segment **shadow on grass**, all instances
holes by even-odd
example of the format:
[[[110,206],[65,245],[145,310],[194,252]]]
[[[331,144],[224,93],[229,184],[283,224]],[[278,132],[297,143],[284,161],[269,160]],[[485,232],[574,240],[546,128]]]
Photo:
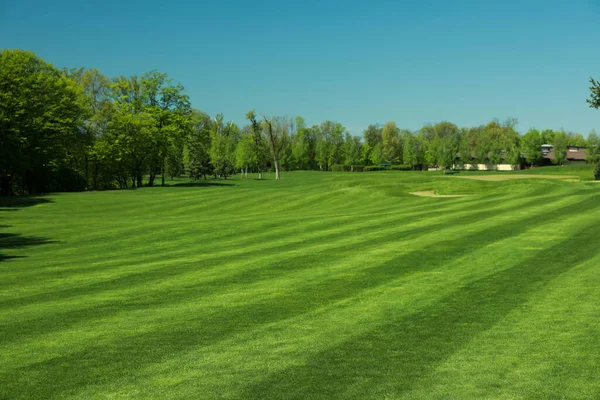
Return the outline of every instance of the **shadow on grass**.
[[[17,249],[44,244],[53,243],[49,239],[40,237],[34,237],[26,236],[16,233],[0,233],[0,262],[18,258],[22,258],[25,256],[17,255],[8,255],[3,253],[3,250],[10,250]],[[0,211],[14,212],[23,208],[48,203],[53,203],[53,200],[46,197],[26,196],[12,196],[8,197],[0,197]],[[0,225],[0,229],[10,227],[5,225]]]
[[[9,197],[0,197],[0,211],[17,211],[18,209],[33,206],[40,204],[48,203],[52,203],[53,200],[45,197],[15,196]]]
[[[5,261],[12,259],[18,258],[22,258],[25,256],[15,255],[9,255],[3,254],[2,250],[9,250],[25,248],[27,247],[52,243],[56,242],[48,239],[49,238],[38,237],[24,236],[19,234],[13,233],[0,233],[0,262]],[[4,228],[7,226],[0,226],[0,228]]]
[[[428,382],[438,366],[470,342],[476,335],[491,328],[512,311],[526,303],[532,294],[538,292],[554,279],[599,254],[594,241],[600,232],[597,222],[586,227],[576,234],[551,248],[536,254],[522,263],[494,273],[462,287],[428,307],[414,314],[403,315],[403,310],[391,311],[382,325],[366,333],[355,336],[314,355],[300,365],[287,368],[247,387],[240,397],[249,399],[256,398],[284,398],[280,395],[285,392],[285,398],[306,398],[317,392],[325,398],[382,398],[402,396],[421,382]]]
[[[443,222],[428,224],[400,231],[390,235],[379,236],[375,239],[369,239],[367,245],[377,247],[393,241],[405,240],[433,232],[453,224],[465,224],[489,218],[495,218],[503,214],[512,212],[511,207],[491,212],[490,208],[503,201],[496,199],[484,200],[470,208],[471,212],[467,215],[456,218],[449,218],[454,214],[466,211],[462,207],[451,211],[442,207],[436,211],[430,211],[428,205],[416,207],[417,212],[389,219],[379,219],[369,216],[353,221],[357,223],[371,222],[372,226],[367,230],[378,232],[400,226],[409,221],[414,223],[423,220],[428,220],[433,217],[443,215],[447,217]],[[166,266],[129,274],[112,279],[77,287],[10,300],[0,301],[0,310],[3,309],[46,301],[63,300],[73,297],[133,287],[139,284],[172,278],[189,271],[189,266],[174,267]],[[284,254],[288,251],[320,243],[326,240],[330,243],[335,243],[361,229],[366,227],[356,227],[351,224],[347,228],[324,237],[320,236],[292,242],[244,252],[244,257],[250,259],[268,252],[276,252]],[[109,270],[105,265],[94,268],[88,268],[84,270],[36,272],[36,278],[64,278],[82,273],[89,274]],[[247,283],[255,282],[258,276],[264,276],[271,268],[262,266],[259,271],[243,269],[236,274],[226,277],[225,281],[243,281]],[[239,232],[265,242],[269,242],[283,235],[279,230],[272,233],[267,231],[258,237],[245,232]],[[328,253],[344,253],[355,248],[357,244],[343,245],[328,248]],[[340,224],[337,219],[325,220],[319,226],[319,230],[327,230]],[[203,262],[218,265],[230,259],[231,255],[209,258]],[[279,272],[288,272],[292,270],[289,266],[279,271],[284,265],[295,264],[289,260],[284,264],[278,263],[273,267]],[[522,208],[539,204],[540,198],[518,204]],[[562,195],[543,197],[545,203],[563,199]],[[211,293],[220,286],[214,281],[209,288]],[[26,275],[24,284],[32,275]],[[16,279],[13,284],[18,285],[20,281]],[[307,268],[311,265],[300,264]],[[271,228],[280,224],[276,222]],[[325,257],[321,252],[319,257]]]
[[[359,391],[350,395],[368,397],[369,389],[384,387],[396,392],[410,389],[411,385],[466,344],[478,333],[490,327],[555,277],[598,253],[592,242],[600,231],[600,225],[594,224],[556,246],[542,251],[520,264],[468,284],[419,313],[407,316],[400,310],[390,315],[378,329],[349,339],[313,356],[302,366],[294,367],[275,374],[248,388],[241,398],[280,398],[283,392],[290,398],[306,398],[312,393],[320,393],[325,397],[345,398],[344,388],[352,386]],[[183,351],[216,343],[233,335],[310,312],[337,301],[360,295],[366,291],[419,271],[431,271],[446,264],[450,258],[459,257],[501,239],[510,237],[526,226],[530,230],[547,222],[536,215],[504,222],[464,236],[441,241],[427,252],[417,251],[402,255],[381,265],[371,266],[352,276],[341,275],[292,290],[284,296],[279,296],[220,310],[216,320],[208,308],[206,313],[181,316],[176,324],[130,336],[120,336],[117,332],[104,343],[92,343],[84,348],[6,372],[1,379],[8,383],[4,389],[13,397],[42,395],[75,394],[79,388],[112,379],[120,379],[152,362],[161,362]],[[256,271],[239,275],[222,282],[214,282],[209,286],[191,286],[159,296],[154,293],[114,304],[74,312],[70,315],[52,315],[27,326],[11,326],[3,335],[5,340],[42,331],[68,328],[72,323],[128,311],[164,307],[184,301],[198,301],[204,296],[237,284],[242,289],[250,284],[314,265],[316,260],[325,265],[337,259],[356,244],[325,254],[305,255],[293,263],[280,261]],[[591,196],[578,203],[545,209],[553,216],[567,218],[566,210],[584,210],[597,203],[597,197]],[[583,244],[582,250],[563,255],[564,249]],[[550,260],[540,268],[540,259]],[[415,231],[417,237],[425,232]]]

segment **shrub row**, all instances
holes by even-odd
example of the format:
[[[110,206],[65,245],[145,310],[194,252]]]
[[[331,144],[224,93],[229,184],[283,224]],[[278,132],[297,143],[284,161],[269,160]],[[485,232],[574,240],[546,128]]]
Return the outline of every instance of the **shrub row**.
[[[401,165],[379,166],[373,166],[355,165],[353,166],[337,164],[331,166],[331,171],[336,172],[355,172],[386,171],[406,171],[411,170],[414,168],[409,165]]]
[[[393,165],[389,166],[366,166],[364,169],[365,172],[374,171],[386,171],[390,170],[395,171],[405,171],[412,170],[412,166],[410,165]]]
[[[331,170],[334,172],[361,172],[365,169],[365,165],[355,165],[351,166],[347,165],[336,164],[331,166]]]

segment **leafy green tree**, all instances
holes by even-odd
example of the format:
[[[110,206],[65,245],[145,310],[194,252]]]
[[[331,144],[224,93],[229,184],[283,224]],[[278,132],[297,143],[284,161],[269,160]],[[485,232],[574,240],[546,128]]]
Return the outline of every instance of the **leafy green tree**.
[[[246,114],[246,118],[250,121],[251,125],[253,144],[252,151],[253,149],[253,155],[252,159],[254,163],[254,167],[259,175],[259,179],[262,179],[264,169],[266,165],[268,152],[266,140],[263,133],[263,128],[257,119],[253,109]]]
[[[364,143],[363,150],[364,165],[377,165],[383,162],[383,157],[381,149],[382,145],[382,127],[378,124],[370,124],[363,132]]]
[[[344,165],[349,166],[351,171],[354,171],[354,166],[361,164],[362,154],[362,147],[361,138],[357,136],[351,136],[347,131],[345,135],[344,146]]]
[[[592,78],[590,78],[590,80],[591,86],[589,87],[590,91],[590,97],[587,101],[591,108],[596,108],[596,109],[600,108],[600,81],[598,81]]]
[[[382,143],[382,134],[383,128],[378,124],[370,124],[363,132],[363,136],[365,144],[372,148],[374,148],[378,144]]]
[[[566,159],[567,153],[568,141],[568,137],[564,131],[558,131],[554,132],[553,143],[553,157],[552,162],[557,165],[562,165]]]
[[[69,70],[65,69],[64,73],[81,87],[83,91],[83,103],[85,110],[82,116],[81,124],[76,133],[78,137],[72,150],[71,155],[76,169],[83,174],[86,188],[98,189],[98,178],[103,172],[94,151],[94,144],[106,131],[111,111],[111,105],[108,97],[110,80],[97,69],[90,69],[79,68]]]
[[[567,135],[568,145],[570,146],[574,146],[583,147],[587,146],[587,141],[583,135],[579,133],[575,132],[568,132]]]
[[[195,180],[204,177],[205,181],[208,174],[213,174],[213,167],[210,156],[212,122],[210,116],[198,110],[193,110],[191,119],[192,125],[187,140],[188,153],[189,163],[188,168],[190,176]]]
[[[483,155],[483,157],[487,158],[487,149],[480,149],[482,141],[483,132],[483,127],[473,127],[471,128],[464,128],[462,133],[460,145],[460,159],[459,163],[464,167],[465,164],[469,164],[472,168],[476,169],[479,161],[478,159]]]
[[[329,171],[329,163],[331,156],[332,149],[332,145],[331,132],[332,132],[334,123],[330,121],[325,121],[319,126],[317,130],[316,151],[316,160],[319,166],[319,170]]]
[[[522,137],[521,144],[522,151],[525,159],[533,168],[534,163],[542,158],[542,137],[539,131],[533,128],[532,128]]]
[[[397,127],[395,122],[391,121],[391,122],[386,123],[382,131],[382,146],[383,158],[386,163],[395,164],[400,163],[401,157],[401,147],[399,137],[399,130]]]
[[[488,160],[497,167],[501,163],[514,161],[514,164],[518,164],[520,159],[519,146],[519,135],[514,128],[514,125],[510,119],[508,124],[501,124],[495,121],[490,123],[484,127],[483,132],[486,138],[486,142],[488,143]]]
[[[235,156],[236,162],[236,168],[241,170],[246,179],[248,178],[248,168],[255,163],[254,159],[255,155],[253,150],[254,142],[251,131],[247,134],[243,134],[239,142],[237,143]]]
[[[281,117],[274,117],[270,119],[263,117],[264,121],[264,128],[269,145],[274,164],[276,179],[281,179],[280,171],[281,167],[280,162],[281,153],[285,146],[288,140],[288,134],[290,127],[293,123],[291,120]]]
[[[378,165],[384,163],[383,143],[377,143],[371,150],[370,148],[369,157],[369,164],[372,165]]]
[[[554,141],[554,136],[555,132],[554,131],[550,129],[546,129],[541,132],[542,142],[542,144],[552,144]]]
[[[586,160],[590,163],[595,164],[600,163],[600,140],[594,129],[589,134],[587,140]]]
[[[22,193],[34,193],[52,190],[76,190],[81,187],[85,188],[85,183],[72,168],[70,156],[75,148],[79,147],[80,138],[77,133],[85,113],[82,90],[78,84],[63,73],[30,52],[18,50],[5,50],[0,53],[0,195],[12,195],[16,187]],[[83,183],[62,187],[59,181],[68,174],[73,175]]]
[[[172,141],[167,149],[166,162],[165,172],[172,180],[179,177],[184,174],[185,167],[184,166],[184,138],[178,137]]]
[[[172,172],[180,172],[183,164],[183,141],[189,131],[191,123],[191,108],[187,94],[183,93],[184,89],[182,85],[173,83],[166,73],[160,73],[155,70],[143,75],[140,79],[142,102],[144,111],[153,115],[153,119],[156,124],[155,135],[152,139],[152,147],[149,157],[150,163],[149,167],[150,176],[148,185],[152,186],[157,173],[161,174],[162,184],[164,186],[168,159]]]
[[[149,156],[152,152],[153,139],[156,135],[156,122],[152,114],[142,111],[132,113],[128,103],[123,103],[117,105],[108,126],[108,131],[105,139],[110,143],[109,147],[114,155],[113,161],[119,164],[117,168],[121,177],[120,185],[123,186],[123,176],[125,179],[125,187],[127,187],[126,179],[130,178],[132,182],[132,187],[141,187],[143,182],[143,176],[147,173],[149,165]]]
[[[236,139],[239,134],[239,130],[236,125],[230,122],[225,125],[223,114],[218,114],[215,119],[211,131],[211,140],[210,155],[212,164],[214,168],[214,173],[216,177],[222,177],[225,179],[234,173],[235,159],[235,153]]]
[[[419,153],[419,142],[417,138],[409,131],[407,134],[403,136],[403,164],[411,165],[413,170],[420,164]]]
[[[295,136],[291,140],[291,151],[294,162],[297,169],[317,169],[317,164],[315,160],[316,148],[316,138],[315,129],[307,127],[302,117],[296,117],[296,127],[297,131]]]
[[[426,143],[426,162],[431,165],[437,165],[445,168],[451,168],[454,164],[460,148],[460,131],[457,126],[447,121],[443,121],[435,125],[426,125],[422,128],[420,133]]]

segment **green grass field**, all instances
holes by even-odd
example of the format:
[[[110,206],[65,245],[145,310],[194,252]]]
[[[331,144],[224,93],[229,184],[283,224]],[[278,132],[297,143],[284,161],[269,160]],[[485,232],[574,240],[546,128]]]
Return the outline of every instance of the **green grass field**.
[[[61,194],[1,203],[0,215],[0,399],[102,398],[119,399],[208,398],[272,399],[517,398],[600,398],[600,184],[552,179],[474,180],[423,172],[327,173],[285,172],[281,181],[227,180],[109,192]],[[453,198],[432,198],[409,195],[414,191],[472,195]],[[580,169],[574,175],[591,178],[591,170]]]

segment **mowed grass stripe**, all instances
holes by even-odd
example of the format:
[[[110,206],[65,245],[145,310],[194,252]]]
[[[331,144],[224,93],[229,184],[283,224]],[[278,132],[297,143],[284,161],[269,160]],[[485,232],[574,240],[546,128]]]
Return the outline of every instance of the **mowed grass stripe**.
[[[59,299],[68,299],[73,295],[93,295],[96,287],[103,291],[109,290],[113,293],[120,287],[115,284],[119,282],[128,290],[138,282],[144,284],[145,291],[153,276],[162,281],[167,278],[181,274],[187,274],[196,275],[203,272],[198,270],[188,262],[181,268],[176,268],[177,264],[185,260],[175,258],[173,253],[167,253],[171,261],[158,263],[157,269],[151,271],[145,270],[127,275],[120,271],[118,277],[109,276],[106,281],[95,283],[97,279],[105,278],[104,274],[89,275],[87,270],[81,278],[86,285],[78,287],[50,292],[49,295],[39,295],[31,298],[21,295],[16,302],[6,301],[0,302],[0,308],[11,309],[20,304],[27,304],[31,301]],[[355,243],[367,242],[379,247],[387,241],[399,240],[392,234],[397,234],[403,240],[409,240],[416,236],[440,229],[444,226],[435,218],[429,218],[425,227],[414,230],[406,230],[414,225],[418,225],[419,221],[414,221],[409,224],[398,226],[395,221],[383,223],[384,219],[368,222],[375,225],[369,234],[352,235],[353,238],[359,238],[358,242],[352,242],[342,248],[344,252],[353,247]],[[324,241],[319,237],[309,241],[304,238],[275,248],[279,253],[286,254],[297,249],[299,244],[303,246],[311,246],[311,252],[337,250],[337,242],[348,243],[347,236],[358,228],[351,224],[349,228],[325,231],[323,236],[329,240]],[[499,210],[485,208],[483,212],[477,213],[469,212],[469,217],[465,218],[461,215],[455,220],[448,220],[447,214],[443,217],[444,223],[451,225],[460,219],[461,225],[456,225],[462,230],[468,221],[479,221],[492,217],[497,218],[501,214]],[[245,257],[251,256],[257,259],[252,263],[261,268],[263,259],[267,259],[271,256],[260,256],[269,248],[255,251],[245,250],[241,252]],[[520,199],[518,205],[523,207],[532,200]],[[219,261],[227,261],[232,254],[224,257]],[[508,212],[512,209],[506,206],[503,212]],[[77,280],[70,279],[72,283],[77,284]],[[209,284],[218,283],[208,281]],[[555,198],[563,198],[559,195]],[[248,271],[246,267],[244,274]]]
[[[598,255],[598,250],[589,245],[580,252],[574,252],[556,262],[565,246],[586,241],[591,242],[600,232],[600,220],[596,219],[570,238],[555,245],[546,252],[537,252],[524,262],[477,280],[462,287],[423,310],[397,319],[390,313],[386,324],[340,345],[326,350],[301,366],[280,372],[253,385],[240,396],[244,398],[280,398],[281,392],[292,398],[300,398],[304,394],[315,391],[324,397],[347,398],[363,398],[367,395],[381,397],[402,393],[411,389],[415,382],[425,381],[430,385],[431,364],[436,365],[470,342],[475,334],[491,328],[511,311],[526,301],[533,292],[542,290],[547,284],[572,268]],[[539,262],[544,253],[555,258],[540,269]],[[331,382],[343,382],[343,385],[331,385]],[[360,374],[351,374],[359,368]]]
[[[277,377],[289,377],[290,393],[309,397],[325,396],[329,393],[304,381],[313,377],[302,370],[295,380],[296,367],[313,365],[324,354],[335,358],[322,364],[323,383],[329,375],[338,397],[395,397],[403,393],[418,398],[447,386],[430,366],[440,366],[465,347],[426,341],[414,355],[425,369],[424,380],[406,374],[401,383],[394,383],[395,359],[379,352],[393,349],[394,338],[403,338],[385,327],[431,309],[432,315],[424,320],[427,326],[447,320],[434,315],[447,298],[457,299],[441,309],[460,316],[461,299],[476,298],[475,294],[458,296],[464,287],[489,287],[484,281],[499,282],[502,271],[515,271],[509,280],[519,280],[518,265],[549,252],[561,242],[572,247],[577,240],[577,226],[598,222],[593,212],[598,201],[594,187],[576,191],[559,183],[548,187],[538,184],[482,186],[481,195],[458,201],[409,199],[412,209],[405,209],[404,186],[394,181],[392,190],[384,190],[392,175],[380,175],[379,187],[366,202],[356,197],[365,190],[347,191],[318,211],[345,214],[321,224],[310,218],[315,207],[297,205],[294,217],[285,206],[269,215],[274,231],[229,241],[234,250],[228,251],[226,242],[203,247],[207,268],[199,271],[194,255],[202,246],[190,240],[180,241],[185,250],[177,249],[177,233],[196,235],[193,222],[206,226],[201,213],[189,216],[189,230],[161,222],[158,216],[141,225],[140,233],[153,228],[173,229],[170,240],[138,263],[124,253],[115,253],[114,261],[121,259],[122,277],[117,264],[95,264],[76,273],[77,262],[87,266],[103,254],[90,257],[90,249],[102,249],[86,237],[68,265],[61,293],[43,285],[57,279],[56,275],[41,275],[29,284],[24,277],[34,277],[35,268],[51,273],[41,256],[51,257],[53,247],[61,249],[61,242],[32,248],[31,256],[0,263],[0,274],[24,267],[23,284],[37,299],[15,291],[27,307],[8,307],[0,318],[10,341],[2,344],[1,358],[0,379],[13,382],[0,390],[5,397],[150,397],[196,398],[200,392],[211,397],[259,397],[261,393],[277,397]],[[507,299],[507,309],[497,306],[487,293],[483,301],[497,317],[478,316],[470,327],[456,323],[448,328],[469,343],[491,328],[478,327],[499,324],[529,296],[512,293],[507,285],[498,292]],[[9,213],[6,223],[32,236],[44,235],[44,228],[22,226],[29,214],[41,214],[42,206]],[[519,286],[523,292],[536,293],[562,274],[544,277],[527,269]],[[232,216],[223,215],[219,226],[252,230],[252,221],[240,206]],[[332,177],[308,174],[288,181],[278,191],[298,191],[303,179],[320,180],[319,189],[333,183]],[[343,348],[356,340],[361,343],[357,355],[369,358],[366,346],[372,341],[372,360],[357,362]],[[87,211],[74,215],[73,232],[86,226]],[[84,275],[89,273],[90,292],[71,296],[68,289],[81,290]],[[315,221],[309,229],[288,229],[292,221]],[[451,386],[455,395],[476,393],[467,386]],[[515,191],[501,199],[493,197],[492,192],[502,192],[502,187]],[[120,219],[115,215],[98,224],[99,230]],[[547,193],[537,203],[524,193]],[[55,203],[42,205],[48,210],[62,205],[60,197]],[[427,219],[425,204],[438,207]],[[166,193],[181,192],[183,188],[160,188]],[[437,361],[427,362],[427,351],[437,355]],[[144,221],[142,209],[131,221]],[[237,187],[209,188],[224,193]],[[294,236],[277,238],[277,230]],[[361,183],[355,175],[345,181],[354,183]],[[211,223],[219,221],[218,214],[210,214]],[[573,236],[573,241],[562,241],[561,235]],[[407,185],[420,180],[409,175]],[[341,368],[332,375],[327,366]],[[378,209],[393,212],[375,216]],[[392,347],[383,346],[387,334]],[[371,367],[377,358],[382,368]],[[67,243],[77,249],[77,239]],[[374,331],[383,333],[369,341]],[[51,216],[60,220],[63,211]],[[102,281],[111,275],[116,281]],[[563,388],[577,388],[577,382]],[[256,189],[257,197],[267,195]],[[68,234],[67,221],[62,234]],[[404,338],[409,346],[413,337]],[[338,205],[343,198],[353,199]]]
[[[248,299],[243,299],[240,301],[234,301],[228,293],[227,296],[227,303],[230,304],[235,304],[240,303],[245,304],[249,301],[252,301]],[[40,326],[39,321],[35,321],[32,325],[38,328],[40,328]],[[241,282],[251,282],[251,280],[249,279],[240,279]],[[27,329],[20,329],[21,335],[23,335],[26,331],[27,333]],[[249,289],[247,292],[253,297],[255,296],[255,293],[252,293]],[[166,294],[162,297],[169,297],[169,295],[165,293]],[[345,283],[343,282],[345,278],[344,276],[341,283]],[[359,283],[364,288],[363,284],[359,282],[356,283]],[[270,298],[272,293],[268,293]],[[327,282],[326,284],[328,285],[331,283]],[[133,299],[135,299],[135,296],[132,296]],[[103,314],[100,316],[105,317]],[[446,250],[442,250],[443,253]],[[385,277],[383,278],[389,278],[387,277],[383,276]],[[333,285],[334,287],[337,285]],[[291,282],[294,283],[294,281]],[[342,292],[344,292],[343,289]]]
[[[319,242],[325,235],[329,240],[356,232],[366,240],[370,239],[369,235],[379,232],[384,227],[393,226],[410,220],[411,224],[400,226],[403,228],[412,224],[419,218],[427,217],[428,223],[438,221],[432,217],[442,215],[445,219],[458,212],[472,212],[472,208],[465,211],[463,203],[457,206],[442,208],[436,211],[423,211],[414,213],[396,212],[391,215],[378,216],[370,215],[353,218],[351,223],[347,222],[349,218],[332,218],[325,222],[318,220],[308,223],[302,222],[300,235],[296,231],[300,228],[294,224],[285,224],[282,229],[273,230],[260,228],[265,233],[248,232],[238,239],[238,246],[232,246],[234,237],[224,243],[219,242],[217,246],[206,245],[202,239],[202,235],[188,234],[174,244],[172,240],[165,240],[168,253],[159,252],[155,245],[151,252],[140,250],[136,252],[128,251],[127,258],[120,257],[110,260],[98,261],[93,247],[86,246],[85,254],[91,253],[90,259],[81,257],[81,261],[94,267],[70,267],[75,274],[81,274],[86,283],[91,279],[89,273],[99,271],[106,272],[110,271],[110,263],[122,267],[124,262],[137,269],[139,264],[144,264],[160,255],[168,254],[171,263],[181,262],[192,253],[196,261],[208,261],[217,262],[221,259],[243,254],[247,256],[259,256],[267,250],[287,250],[297,244],[308,245],[312,242]],[[61,283],[64,278],[71,276],[66,269],[53,266],[51,271],[45,273],[38,270],[19,272],[17,276],[13,276],[13,281],[7,281],[7,289],[12,284],[19,284],[18,275],[26,279],[33,275],[40,277],[50,277],[57,275]],[[494,200],[478,202],[476,209],[483,208],[493,214],[496,210],[486,207],[500,201]],[[181,235],[182,228],[178,228],[175,232],[165,226],[161,226],[160,232],[169,232],[168,239]],[[291,237],[287,244],[274,248],[272,244],[274,240],[285,236]],[[141,233],[139,243],[147,243],[150,237]],[[126,244],[116,248],[139,248],[139,245]],[[211,258],[203,255],[215,253],[220,256]],[[78,248],[79,240],[67,248]],[[43,284],[50,289],[51,281],[45,280]],[[480,218],[481,214],[471,214],[470,218]],[[121,267],[118,272],[121,277],[124,272]],[[170,250],[176,243],[178,250]],[[77,280],[70,280],[69,283],[76,284]],[[62,255],[61,251],[54,251],[55,254]],[[97,241],[95,247],[102,246]],[[342,227],[338,229],[329,229],[332,227]],[[101,277],[94,274],[92,277]],[[258,248],[256,242],[260,243]]]
[[[379,325],[398,313],[407,314],[430,306],[435,299],[432,294],[443,295],[461,289],[461,284],[472,282],[497,270],[520,264],[531,257],[531,252],[522,249],[503,259],[492,257],[490,264],[480,265],[475,271],[468,267],[483,254],[501,252],[504,245],[511,245],[522,240],[526,242],[535,242],[531,235],[525,234],[517,238],[512,237],[477,250],[460,259],[455,260],[436,274],[416,274],[378,289],[369,295],[319,309],[313,313],[296,317],[291,321],[285,321],[261,327],[248,333],[244,332],[228,340],[209,347],[198,347],[159,366],[151,364],[144,373],[142,386],[153,384],[162,379],[188,383],[197,382],[199,391],[215,385],[220,393],[231,391],[238,398],[260,396],[260,391],[251,391],[242,395],[235,391],[243,388],[244,382],[261,380],[269,372],[276,372],[291,364],[306,365],[304,358],[335,345],[337,341],[369,331],[379,329]],[[202,358],[206,370],[217,371],[227,374],[236,369],[238,379],[234,388],[216,380],[208,383],[201,371],[192,367],[194,359]],[[303,381],[305,392],[310,393],[310,381]],[[283,381],[294,380],[293,370]],[[347,388],[337,380],[332,380],[342,390]],[[237,355],[235,361],[228,357],[230,351]],[[183,374],[178,366],[188,366]],[[339,367],[343,368],[343,359],[339,358]],[[264,336],[274,337],[269,341],[264,341]],[[464,379],[456,382],[457,386],[463,385]],[[326,397],[334,394],[317,392]],[[280,392],[295,398],[288,392]],[[172,370],[177,368],[177,373],[173,375]],[[345,397],[339,392],[336,397]],[[170,391],[178,388],[169,386]],[[553,243],[561,242],[559,237]],[[319,317],[325,318],[323,323]]]

